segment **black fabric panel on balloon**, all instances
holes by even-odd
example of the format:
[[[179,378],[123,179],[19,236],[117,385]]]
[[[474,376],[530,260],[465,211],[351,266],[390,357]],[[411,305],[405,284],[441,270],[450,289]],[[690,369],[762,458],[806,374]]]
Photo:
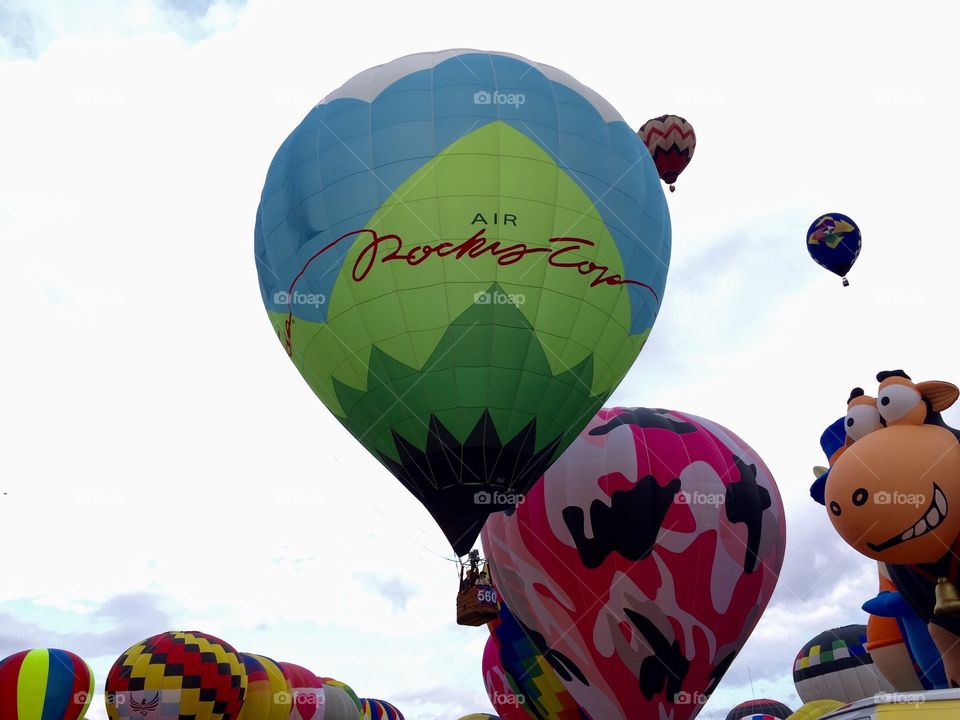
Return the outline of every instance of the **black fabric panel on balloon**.
[[[508,502],[509,494],[519,494],[530,488],[550,465],[562,438],[558,436],[550,441],[537,453],[535,443],[538,428],[534,419],[504,445],[501,441],[489,413],[486,409],[462,445],[435,416],[431,414],[426,449],[422,451],[397,433],[392,434],[401,462],[379,453],[380,460],[421,502],[435,519],[458,555],[465,555],[473,547],[488,514],[513,507],[514,502]]]

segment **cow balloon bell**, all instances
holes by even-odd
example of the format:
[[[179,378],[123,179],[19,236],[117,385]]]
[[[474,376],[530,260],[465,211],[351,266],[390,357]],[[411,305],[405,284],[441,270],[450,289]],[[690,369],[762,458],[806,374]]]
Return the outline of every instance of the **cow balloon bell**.
[[[646,341],[660,307],[670,256],[670,217],[654,163],[639,137],[604,98],[559,70],[507,54],[467,49],[412,55],[363,72],[320,102],[282,144],[269,168],[256,218],[255,252],[262,299],[279,340],[308,384],[337,418],[429,511],[459,556],[468,554],[488,514],[509,507],[563,451],[621,381]]]
[[[697,714],[752,631],[775,588],[785,548],[785,514],[773,477],[756,453],[737,436],[713,422],[684,413],[662,410],[614,408],[601,410],[513,512],[491,516],[484,529],[483,545],[493,564],[494,581],[514,615],[555,670],[574,700],[593,718],[608,720],[663,717],[686,720]]]

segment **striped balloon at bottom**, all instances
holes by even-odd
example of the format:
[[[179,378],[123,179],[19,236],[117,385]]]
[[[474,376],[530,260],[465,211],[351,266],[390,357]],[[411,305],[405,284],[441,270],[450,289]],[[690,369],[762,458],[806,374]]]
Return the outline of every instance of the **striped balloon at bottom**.
[[[0,717],[4,720],[78,720],[83,717],[93,696],[94,677],[89,665],[77,655],[68,651],[56,649],[34,649],[16,653],[0,661]]]
[[[362,720],[404,720],[403,714],[391,704],[381,700],[361,698],[362,715],[361,716]]]

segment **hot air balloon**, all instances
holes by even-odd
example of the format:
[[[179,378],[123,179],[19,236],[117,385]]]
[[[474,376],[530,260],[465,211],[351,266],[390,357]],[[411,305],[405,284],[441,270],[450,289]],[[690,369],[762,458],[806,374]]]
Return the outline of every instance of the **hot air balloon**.
[[[953,686],[960,685],[960,564],[960,514],[949,510],[960,503],[960,430],[947,426],[941,414],[960,398],[960,389],[951,383],[940,381],[914,382],[901,370],[879,372],[875,408],[883,425],[855,441],[834,462],[824,494],[829,519],[842,538],[859,553],[885,564],[895,588],[921,619],[929,624],[930,635],[941,652],[946,680]],[[848,419],[865,391],[857,387],[848,402]]]
[[[672,716],[674,720],[688,720],[699,711],[754,628],[774,589],[785,550],[785,516],[775,481],[759,456],[737,436],[713,422],[684,413],[662,410],[614,408],[601,410],[573,444],[511,514],[492,515],[484,528],[483,545],[492,563],[494,581],[514,617],[553,667],[575,702],[593,718],[609,720]]]
[[[839,213],[829,213],[818,218],[812,223],[807,233],[807,249],[811,256],[818,264],[842,278],[844,287],[850,285],[846,276],[856,261],[861,249],[861,232],[855,222],[847,216]]]
[[[236,720],[287,720],[291,712],[292,698],[289,685],[281,669],[275,661],[264,656],[246,653],[241,653],[248,679],[247,689],[242,708]]]
[[[382,700],[365,698],[361,698],[362,720],[404,720],[404,716],[399,710],[389,703]]]
[[[788,717],[787,720],[817,720],[830,712],[844,706],[845,703],[835,700],[823,699],[821,700],[816,700],[806,703],[795,712]]]
[[[322,681],[311,671],[299,665],[280,661],[279,665],[289,685],[292,696],[292,706],[289,720],[324,720],[325,708],[325,690]]]
[[[325,713],[322,720],[357,720],[361,717],[362,707],[359,699],[351,688],[344,683],[328,678],[320,678],[323,685],[325,696]]]
[[[904,692],[947,687],[942,661],[925,622],[907,604],[890,579],[885,563],[878,563],[880,593],[863,604],[863,609],[870,613],[866,627],[866,648],[877,670],[896,691]],[[848,414],[832,423],[821,436],[821,446],[831,466],[857,440],[883,427],[875,398],[858,391],[849,398]],[[815,468],[816,481],[811,488],[811,495],[820,505],[825,505],[825,491],[829,468]]]
[[[83,717],[93,696],[94,676],[88,664],[73,652],[57,649],[33,649],[19,652],[0,660],[0,717],[4,720],[77,720]]]
[[[459,718],[459,720],[503,720],[498,716],[485,713],[474,713],[469,715]]]
[[[696,137],[693,127],[684,118],[674,115],[662,115],[647,121],[639,130],[638,134],[652,157],[660,178],[669,185],[670,193],[675,191],[675,182],[693,157],[696,145]]]
[[[483,674],[488,693],[496,710],[506,717],[512,709],[519,708],[523,713],[523,720],[583,720],[580,708],[566,690],[547,660],[542,656],[520,623],[513,617],[505,603],[501,603],[498,619],[489,624],[491,635],[483,657]],[[506,693],[493,686],[499,674],[503,675],[512,693]],[[523,702],[510,702],[518,698]]]
[[[174,631],[156,635],[132,646],[117,659],[109,671],[106,682],[106,706],[110,720],[141,720],[145,717],[190,717],[196,720],[235,720],[241,711],[247,687],[247,676],[243,659],[231,645],[215,637],[195,631]]]
[[[726,720],[753,720],[754,716],[759,716],[765,720],[786,720],[793,712],[789,707],[778,701],[767,699],[753,699],[740,704],[727,713]]]
[[[340,720],[347,717],[351,720],[358,720],[363,710],[360,704],[360,699],[350,686],[332,678],[320,678],[327,696],[327,713],[324,720]],[[350,701],[349,705],[345,702],[344,698]]]
[[[865,625],[849,625],[822,632],[805,644],[795,659],[793,677],[798,695],[803,702],[817,700],[832,699],[850,703],[881,692],[888,693],[895,690],[879,672],[865,646],[867,642],[867,629]]]
[[[411,55],[361,73],[315,106],[281,146],[269,168],[256,218],[255,253],[262,299],[281,344],[312,389],[337,418],[428,509],[459,557],[470,551],[488,514],[511,507],[573,439],[630,368],[651,330],[664,289],[670,253],[670,218],[654,165],[639,138],[609,103],[562,71],[507,54],[467,49]]]

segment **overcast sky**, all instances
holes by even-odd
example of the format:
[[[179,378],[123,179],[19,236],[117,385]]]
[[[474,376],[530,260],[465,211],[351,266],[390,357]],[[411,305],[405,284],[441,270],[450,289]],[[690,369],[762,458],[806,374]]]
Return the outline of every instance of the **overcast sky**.
[[[866,620],[859,606],[877,590],[874,566],[845,547],[807,494],[823,428],[842,413],[852,386],[874,387],[876,371],[902,367],[916,379],[960,380],[954,283],[957,269],[956,168],[960,153],[955,26],[938,3],[833,2],[779,3],[585,3],[318,2],[146,0],[0,0],[0,222],[4,278],[0,291],[6,330],[0,362],[0,555],[0,657],[27,647],[60,646],[85,656],[102,682],[111,663],[130,644],[167,629],[201,629],[236,645],[346,681],[361,695],[389,699],[412,720],[448,720],[488,708],[479,670],[486,631],[454,625],[455,570],[447,543],[421,506],[328,413],[293,368],[269,325],[259,297],[253,253],[254,218],[265,173],[275,150],[313,104],[357,72],[407,53],[458,46],[503,50],[559,67],[604,95],[634,127],[667,111],[688,117],[698,132],[697,154],[669,200],[673,229],[673,257],[662,310],[648,345],[610,403],[673,408],[713,419],[738,433],[762,455],[777,478],[788,517],[788,548],[780,584],[762,620],[701,717],[714,719],[754,693],[798,705],[791,677],[793,657],[807,639],[830,627]],[[826,211],[843,211],[860,223],[865,245],[848,287],[808,259],[803,238],[810,221]],[[89,718],[106,717],[98,699]]]

